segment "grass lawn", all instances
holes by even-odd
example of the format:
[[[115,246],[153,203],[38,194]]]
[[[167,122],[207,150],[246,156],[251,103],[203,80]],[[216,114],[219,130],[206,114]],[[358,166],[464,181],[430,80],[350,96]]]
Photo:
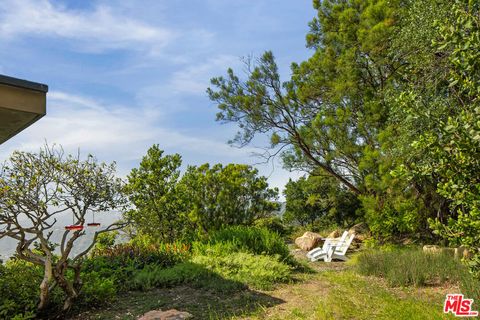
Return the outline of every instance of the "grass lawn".
[[[389,288],[383,280],[377,278],[361,276],[354,272],[352,267],[342,263],[327,263],[319,262],[311,265],[315,272],[296,274],[293,283],[278,285],[274,290],[266,291],[245,290],[227,294],[210,290],[195,288],[183,285],[168,289],[157,289],[145,292],[132,292],[120,296],[116,302],[109,307],[82,313],[72,319],[135,319],[145,312],[156,309],[164,310],[173,308],[193,314],[195,319],[366,319],[449,319],[454,317],[442,314],[444,296],[448,292],[457,292],[457,287]]]

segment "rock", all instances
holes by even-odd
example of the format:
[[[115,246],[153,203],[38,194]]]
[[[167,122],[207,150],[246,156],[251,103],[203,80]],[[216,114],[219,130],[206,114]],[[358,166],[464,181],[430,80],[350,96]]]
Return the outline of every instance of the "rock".
[[[319,234],[307,231],[300,237],[295,239],[295,244],[300,248],[305,251],[309,251],[316,247],[320,242],[322,238]]]
[[[146,313],[137,320],[179,320],[188,319],[193,317],[190,313],[186,312],[179,311],[175,309],[171,309],[166,311],[157,310],[153,310]]]
[[[335,230],[331,232],[327,237],[328,238],[337,238],[341,236],[340,232],[337,230]]]
[[[437,245],[424,245],[423,248],[423,252],[425,253],[434,254],[438,254],[442,252],[442,249]]]

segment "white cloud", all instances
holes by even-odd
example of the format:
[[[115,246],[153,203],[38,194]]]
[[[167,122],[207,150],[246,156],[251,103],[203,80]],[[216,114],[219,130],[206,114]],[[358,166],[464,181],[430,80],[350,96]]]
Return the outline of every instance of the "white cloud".
[[[185,68],[174,73],[170,81],[169,87],[176,93],[205,94],[206,87],[209,87],[209,82],[210,78],[219,74],[223,74],[227,68],[239,64],[240,58],[238,57],[227,55],[219,55],[210,59],[203,63],[191,64]]]
[[[113,9],[107,6],[98,6],[92,11],[71,10],[66,7],[47,0],[8,0],[3,2],[0,11],[0,37],[5,38],[12,38],[25,35],[63,38],[77,41],[76,45],[83,50],[92,50],[99,51],[107,49],[130,48],[138,49],[146,45],[153,51],[165,45],[176,35],[174,31],[164,28],[154,27],[132,19],[120,13],[116,13]]]
[[[240,62],[240,58],[232,55],[218,55],[209,59],[202,63],[196,63],[189,61],[178,67],[178,70],[173,72],[165,83],[158,83],[146,86],[136,91],[136,99],[140,105],[147,106],[158,110],[158,104],[163,103],[162,110],[165,112],[182,112],[190,108],[181,101],[187,95],[193,95],[206,97],[206,90],[210,85],[211,78],[225,73],[227,68],[233,66],[238,66]]]
[[[0,159],[6,159],[11,152],[16,149],[37,151],[45,141],[62,145],[67,152],[75,152],[79,147],[82,154],[91,153],[95,155],[102,161],[117,161],[121,174],[125,174],[130,168],[132,161],[136,165],[141,157],[152,144],[157,143],[168,153],[177,152],[181,154],[188,154],[211,159],[211,163],[218,159],[227,159],[231,161],[238,159],[247,159],[252,149],[241,149],[233,148],[225,144],[222,137],[216,140],[179,131],[166,125],[169,120],[162,117],[161,113],[152,113],[150,109],[132,108],[116,105],[108,105],[90,98],[57,91],[53,91],[48,94],[48,108],[46,116],[1,146],[0,151]]]

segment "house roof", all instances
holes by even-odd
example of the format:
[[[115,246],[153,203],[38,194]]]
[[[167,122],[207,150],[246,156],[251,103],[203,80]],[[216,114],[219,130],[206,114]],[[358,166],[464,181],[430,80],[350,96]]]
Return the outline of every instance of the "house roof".
[[[46,114],[46,94],[48,91],[48,86],[44,84],[29,81],[15,78],[3,75],[0,75],[0,145],[38,120]]]

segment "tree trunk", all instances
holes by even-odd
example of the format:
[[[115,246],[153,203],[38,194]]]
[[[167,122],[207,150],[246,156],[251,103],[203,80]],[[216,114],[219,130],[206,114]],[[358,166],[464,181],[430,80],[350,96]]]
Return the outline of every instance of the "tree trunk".
[[[43,309],[48,305],[49,295],[49,289],[50,283],[53,275],[52,266],[52,262],[51,260],[48,256],[45,261],[44,272],[44,277],[41,283],[40,288],[40,301],[38,306],[38,310],[42,310]]]
[[[56,270],[54,272],[54,276],[56,281],[65,294],[66,298],[64,302],[63,311],[68,311],[72,306],[74,301],[78,296],[78,291],[75,289],[73,284],[69,283],[65,276],[66,271],[68,266],[66,261],[62,264],[57,266]],[[75,277],[77,276],[77,272],[75,272]]]

